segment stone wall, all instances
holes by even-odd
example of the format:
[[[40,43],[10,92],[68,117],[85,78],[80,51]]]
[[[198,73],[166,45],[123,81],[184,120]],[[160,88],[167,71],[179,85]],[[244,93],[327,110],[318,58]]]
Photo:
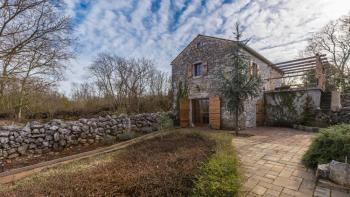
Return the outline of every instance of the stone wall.
[[[338,111],[330,111],[332,110],[326,111],[318,110],[316,116],[316,121],[319,122],[324,123],[325,125],[325,126],[344,123],[350,124],[350,108],[343,108]]]
[[[123,140],[132,138],[136,132],[145,133],[149,133],[158,130],[160,113],[154,114],[141,114],[128,117],[124,115],[116,116],[117,115],[88,119],[80,119],[76,121],[65,121],[57,119],[44,124],[35,121],[27,123],[25,127],[21,128],[12,126],[0,127],[0,159],[10,159],[15,158],[21,155],[34,154],[39,154],[52,151],[62,150],[63,148],[78,145],[85,145],[99,142],[106,137],[111,137],[117,140]]]
[[[266,121],[268,125],[290,126],[294,124],[300,123],[304,117],[304,111],[307,99],[308,97],[310,102],[309,103],[310,113],[315,113],[320,108],[321,90],[316,88],[312,89],[304,89],[286,90],[265,92]]]
[[[341,96],[341,103],[342,107],[349,108],[350,108],[350,93],[343,93]]]
[[[228,40],[200,35],[195,38],[178,56],[172,63],[172,86],[174,93],[174,110],[175,108],[176,98],[179,82],[185,82],[188,86],[188,95],[189,99],[194,99],[209,98],[213,96],[221,96],[216,80],[215,74],[217,70],[226,70],[231,68],[232,62],[232,50],[235,42]],[[245,102],[244,111],[239,118],[241,127],[256,127],[256,101],[263,98],[263,90],[268,90],[280,85],[280,81],[278,80],[273,84],[266,80],[264,80],[264,83],[261,88],[261,93],[259,97]],[[280,76],[280,73],[277,72],[263,60],[253,55],[247,51],[242,50],[253,61],[258,64],[260,74],[262,79],[267,79],[267,78]],[[189,77],[187,74],[189,65],[192,65],[199,62],[201,62],[208,65],[208,74],[204,76],[194,77]],[[221,97],[221,126],[224,128],[232,128],[234,120],[233,116],[228,111],[226,108],[226,101]],[[190,113],[190,119],[192,116]]]
[[[326,125],[330,125],[344,123],[350,124],[350,93],[342,93],[340,98],[341,102],[341,108],[336,110],[318,110],[316,114],[316,121],[324,123]]]

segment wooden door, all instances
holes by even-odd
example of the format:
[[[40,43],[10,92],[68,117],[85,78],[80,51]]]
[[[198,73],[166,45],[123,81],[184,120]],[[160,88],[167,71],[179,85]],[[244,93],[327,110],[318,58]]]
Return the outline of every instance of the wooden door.
[[[209,99],[192,99],[192,123],[196,126],[208,126],[209,122]]]
[[[265,124],[265,108],[264,101],[262,100],[258,100],[256,104],[256,125],[259,126],[264,126]]]
[[[183,129],[184,128],[189,126],[189,102],[188,98],[183,98],[181,99],[180,100],[180,114],[179,112],[180,118],[180,125]]]
[[[209,121],[211,128],[216,129],[220,129],[221,125],[220,108],[220,100],[219,96],[214,96],[209,99]]]

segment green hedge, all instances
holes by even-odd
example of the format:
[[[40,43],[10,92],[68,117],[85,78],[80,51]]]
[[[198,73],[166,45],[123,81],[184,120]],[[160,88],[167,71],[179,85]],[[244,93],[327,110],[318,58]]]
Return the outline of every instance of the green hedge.
[[[306,167],[311,168],[317,168],[317,165],[320,164],[328,163],[332,160],[336,160],[339,161],[344,162],[347,155],[349,162],[350,156],[350,124],[340,124],[342,125],[337,125],[329,127],[325,129],[322,129],[320,133],[316,137],[303,157],[303,162]]]
[[[195,184],[192,196],[230,196],[230,197],[239,195],[237,194],[241,185],[241,180],[240,175],[238,171],[238,163],[236,153],[232,144],[232,135],[226,134],[216,134],[214,138],[216,139],[217,145],[215,152],[209,159],[201,168],[201,172],[196,181]]]

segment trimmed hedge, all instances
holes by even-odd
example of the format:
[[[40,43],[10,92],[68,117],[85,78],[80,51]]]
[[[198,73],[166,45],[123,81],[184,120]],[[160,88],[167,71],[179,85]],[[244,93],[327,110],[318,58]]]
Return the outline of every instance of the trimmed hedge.
[[[328,163],[332,160],[341,161],[339,162],[344,162],[346,157],[350,160],[350,124],[340,124],[342,125],[337,125],[329,127],[325,129],[322,129],[320,133],[316,137],[303,157],[302,162],[306,167],[316,169],[318,164]]]

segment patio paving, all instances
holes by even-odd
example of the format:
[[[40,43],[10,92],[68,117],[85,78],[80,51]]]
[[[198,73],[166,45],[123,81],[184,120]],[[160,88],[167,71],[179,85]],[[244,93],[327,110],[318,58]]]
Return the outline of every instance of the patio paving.
[[[311,142],[314,134],[286,128],[279,128],[259,127],[261,128],[249,129],[241,132],[254,135],[250,137],[238,137],[234,138],[233,142],[238,152],[244,173],[246,179],[240,196],[260,196],[283,197],[295,196],[306,197],[312,196],[323,197],[350,197],[349,191],[341,191],[332,189],[322,186],[316,184],[314,172],[305,168],[301,163],[301,159]]]

